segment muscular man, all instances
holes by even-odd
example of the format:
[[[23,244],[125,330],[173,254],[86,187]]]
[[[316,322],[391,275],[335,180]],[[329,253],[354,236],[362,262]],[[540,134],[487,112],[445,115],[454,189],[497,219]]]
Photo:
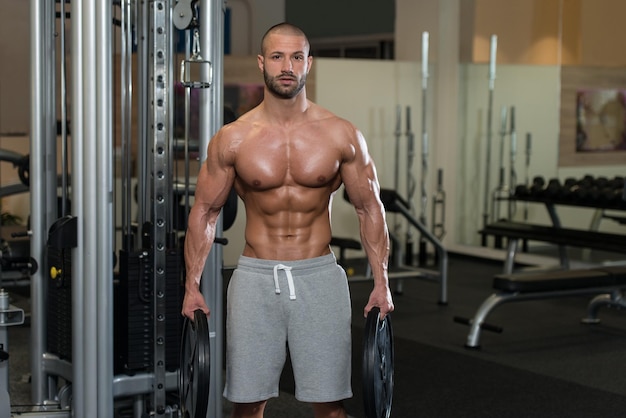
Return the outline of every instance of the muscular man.
[[[389,240],[375,167],[361,133],[351,124],[308,100],[306,96],[305,81],[312,64],[307,37],[298,27],[283,23],[270,28],[263,38],[258,65],[265,79],[264,99],[261,104],[218,132],[209,143],[207,160],[198,177],[194,204],[191,210],[185,244],[187,279],[182,313],[191,319],[196,309],[209,310],[199,290],[200,277],[214,238],[217,218],[233,185],[244,203],[246,214],[245,247],[228,286],[226,332],[227,340],[225,397],[234,403],[233,417],[262,417],[267,400],[278,395],[278,386],[288,347],[291,356],[298,400],[311,403],[316,417],[347,417],[341,401],[352,396],[350,380],[351,366],[351,305],[346,275],[336,262],[329,245],[331,238],[330,208],[333,195],[342,183],[358,215],[361,239],[373,272],[374,286],[364,310],[365,316],[376,305],[384,316],[394,309],[387,276]]]

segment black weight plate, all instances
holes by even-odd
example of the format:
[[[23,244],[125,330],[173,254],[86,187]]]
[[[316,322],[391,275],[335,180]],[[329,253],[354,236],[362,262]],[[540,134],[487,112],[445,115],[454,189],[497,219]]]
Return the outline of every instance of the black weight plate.
[[[200,310],[195,310],[193,322],[187,317],[184,321],[180,354],[179,393],[182,414],[182,418],[206,418],[208,406],[210,375],[210,347],[208,321],[206,315]]]
[[[384,320],[380,320],[380,308],[373,308],[369,313],[366,320],[363,349],[363,390],[365,414],[366,418],[390,418],[393,393],[394,356],[393,333],[390,315],[385,316]]]

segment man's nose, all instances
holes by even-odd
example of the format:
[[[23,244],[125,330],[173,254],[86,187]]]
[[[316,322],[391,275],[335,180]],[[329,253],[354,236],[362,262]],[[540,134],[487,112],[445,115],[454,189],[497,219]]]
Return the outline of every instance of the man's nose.
[[[283,60],[283,64],[281,69],[283,73],[292,73],[293,66],[291,60],[287,59],[285,60]]]

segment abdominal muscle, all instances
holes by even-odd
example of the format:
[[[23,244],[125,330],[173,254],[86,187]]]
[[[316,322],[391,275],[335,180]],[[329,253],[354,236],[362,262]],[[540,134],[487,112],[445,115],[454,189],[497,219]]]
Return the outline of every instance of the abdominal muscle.
[[[331,228],[330,224],[329,209],[330,190],[324,187],[320,188],[298,187],[288,193],[282,188],[271,191],[255,192],[246,193],[244,197],[246,209],[246,225],[245,232],[246,244],[243,252],[243,256],[265,259],[285,261],[307,259],[322,256],[330,253]]]

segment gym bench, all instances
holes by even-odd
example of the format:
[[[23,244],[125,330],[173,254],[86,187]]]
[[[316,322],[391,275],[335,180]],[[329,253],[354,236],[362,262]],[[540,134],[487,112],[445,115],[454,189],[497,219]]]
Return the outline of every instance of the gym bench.
[[[587,309],[587,316],[583,319],[583,323],[594,324],[600,321],[597,314],[600,307],[605,306],[620,308],[626,308],[626,302],[623,298],[622,290],[626,285],[626,266],[608,266],[585,269],[509,274],[501,274],[494,276],[493,287],[496,291],[482,303],[471,320],[456,317],[455,321],[470,325],[470,329],[467,339],[466,348],[476,349],[480,348],[479,341],[481,328],[496,332],[502,332],[501,328],[485,323],[486,318],[496,307],[505,303],[516,302],[582,295],[596,295],[589,303]]]
[[[479,233],[485,237],[489,235],[508,239],[507,252],[503,272],[509,274],[513,272],[515,258],[518,248],[519,240],[530,240],[546,242],[559,245],[560,264],[563,269],[569,269],[569,262],[565,248],[567,246],[574,246],[620,253],[626,253],[626,235],[614,234],[587,230],[538,225],[526,223],[509,221],[499,221],[494,223],[486,225]]]

